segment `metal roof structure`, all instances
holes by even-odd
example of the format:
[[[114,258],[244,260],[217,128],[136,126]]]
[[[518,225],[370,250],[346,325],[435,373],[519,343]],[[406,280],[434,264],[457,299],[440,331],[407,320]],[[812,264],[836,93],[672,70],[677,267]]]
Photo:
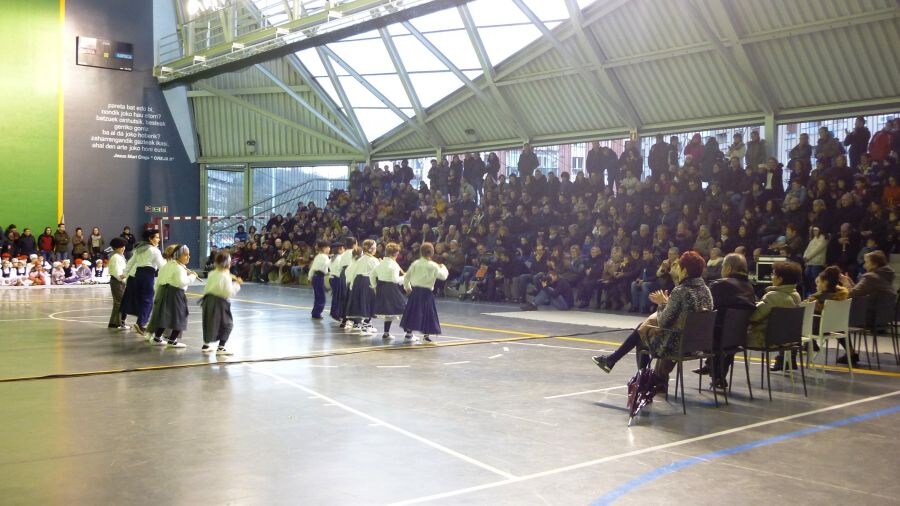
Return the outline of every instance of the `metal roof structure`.
[[[513,146],[523,142],[546,143],[681,131],[698,127],[788,122],[900,108],[900,3],[896,0],[596,0],[460,0],[444,10],[375,28],[275,59],[193,82],[190,93],[203,161],[328,161],[390,158]],[[271,9],[272,0],[254,0],[258,15]],[[276,1],[289,9],[291,0]]]

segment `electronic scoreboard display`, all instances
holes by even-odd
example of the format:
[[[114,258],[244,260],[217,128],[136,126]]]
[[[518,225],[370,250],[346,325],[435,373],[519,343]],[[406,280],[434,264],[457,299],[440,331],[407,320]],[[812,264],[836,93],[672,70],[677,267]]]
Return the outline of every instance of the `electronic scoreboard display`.
[[[133,44],[91,37],[80,36],[76,38],[77,44],[77,55],[76,64],[81,65],[127,71],[132,71],[134,58]]]

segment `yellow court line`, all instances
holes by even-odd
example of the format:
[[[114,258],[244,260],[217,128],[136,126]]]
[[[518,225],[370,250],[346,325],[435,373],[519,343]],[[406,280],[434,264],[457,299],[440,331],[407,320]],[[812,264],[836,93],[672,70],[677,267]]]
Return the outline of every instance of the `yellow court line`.
[[[619,346],[623,343],[619,342],[615,342],[600,340],[572,337],[554,337],[557,339],[563,340],[584,342],[602,344],[615,346]]]
[[[506,334],[525,337],[539,338],[548,337],[547,335],[516,331],[461,325],[462,324],[442,323],[442,326],[448,327],[494,333]],[[279,307],[302,309],[312,309],[311,307],[277,303],[232,298],[231,301],[267,305]],[[198,297],[200,295],[191,294],[187,294],[191,296]]]
[[[78,298],[68,299],[46,300],[38,300],[16,301],[8,301],[0,300],[0,305],[5,304],[39,304],[56,303],[71,302],[94,301],[102,300],[107,301],[112,299],[109,297],[105,297],[101,298]]]

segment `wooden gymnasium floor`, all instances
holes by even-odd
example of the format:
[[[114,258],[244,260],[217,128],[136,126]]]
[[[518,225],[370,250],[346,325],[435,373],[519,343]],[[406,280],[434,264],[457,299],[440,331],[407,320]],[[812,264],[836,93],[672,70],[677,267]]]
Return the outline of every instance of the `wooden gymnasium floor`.
[[[382,344],[380,336],[345,335],[331,322],[309,320],[310,290],[247,284],[234,304],[236,324],[227,361],[200,355],[199,311],[194,308],[184,350],[163,350],[148,346],[134,335],[105,329],[110,303],[107,286],[0,290],[0,504],[57,504],[486,504],[758,504],[766,502],[900,504],[900,439],[900,374],[889,353],[883,353],[881,371],[826,372],[824,381],[809,380],[809,398],[804,398],[799,379],[774,375],[774,400],[770,402],[759,387],[759,361],[751,363],[756,400],[750,401],[742,374],[736,374],[731,404],[715,409],[710,391],[697,392],[695,375],[688,373],[687,416],[677,401],[660,399],[627,429],[624,385],[635,369],[627,358],[608,376],[592,364],[590,356],[616,348],[635,318],[597,313],[517,313],[515,306],[439,301],[445,334],[433,345]]]

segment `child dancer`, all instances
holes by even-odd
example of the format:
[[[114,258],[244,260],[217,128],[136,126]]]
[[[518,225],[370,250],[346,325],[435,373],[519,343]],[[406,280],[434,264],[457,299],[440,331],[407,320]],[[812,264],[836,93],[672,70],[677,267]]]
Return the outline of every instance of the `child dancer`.
[[[203,337],[204,343],[201,349],[202,353],[212,353],[211,343],[218,341],[216,356],[228,356],[233,354],[225,349],[225,345],[233,328],[233,320],[230,308],[230,298],[237,294],[241,287],[242,279],[230,273],[231,257],[227,252],[221,251],[215,254],[214,264],[215,268],[208,275],[201,302],[203,321]]]
[[[330,310],[330,316],[337,321],[341,321],[340,299],[343,292],[343,281],[341,277],[342,269],[338,264],[343,255],[344,251],[344,244],[341,242],[336,242],[331,246],[332,256],[329,268],[329,282],[332,294]]]
[[[344,239],[345,250],[338,260],[337,265],[331,266],[338,271],[341,285],[337,308],[337,315],[332,311],[332,317],[341,321],[340,329],[349,330],[353,324],[349,322],[346,311],[349,298],[349,282],[347,274],[347,270],[354,260],[360,256],[361,252],[357,246],[357,242],[355,238],[349,237]]]
[[[322,319],[322,314],[325,304],[325,277],[329,269],[330,261],[329,257],[330,247],[329,243],[324,240],[319,240],[316,244],[317,253],[310,267],[308,278],[310,281],[314,291],[314,303],[311,316],[314,319]]]
[[[172,260],[160,269],[157,282],[159,287],[156,293],[155,302],[158,298],[157,309],[153,313],[148,326],[155,336],[151,344],[158,346],[166,346],[170,348],[186,348],[185,344],[177,341],[181,334],[186,329],[189,312],[185,292],[190,283],[197,278],[196,274],[189,270],[186,266],[190,259],[190,252],[187,246],[181,245],[176,245]],[[170,329],[171,333],[167,341],[163,341],[162,336],[166,329]]]
[[[346,317],[354,321],[353,331],[366,334],[376,334],[377,330],[370,324],[370,320],[374,314],[374,303],[375,293],[370,284],[370,275],[378,264],[378,260],[373,256],[376,248],[375,241],[368,239],[363,241],[360,250],[362,255],[347,269],[347,278],[350,282],[350,291]]]
[[[120,237],[115,237],[110,241],[110,245],[113,250],[113,254],[108,258],[109,266],[109,281],[111,292],[113,299],[113,306],[112,311],[108,325],[108,328],[114,328],[120,330],[127,330],[128,326],[125,323],[126,315],[121,314],[121,304],[125,289],[125,282],[127,278],[126,266],[127,262],[124,256],[124,252],[126,244],[125,240]]]
[[[432,343],[431,335],[441,334],[441,330],[433,293],[435,280],[446,280],[448,276],[448,269],[444,265],[431,261],[434,254],[434,245],[426,242],[420,246],[420,258],[412,263],[404,278],[404,284],[406,291],[410,294],[404,310],[400,325],[406,331],[405,340],[413,340],[413,331],[418,331],[424,334],[424,341]]]
[[[374,316],[385,320],[382,339],[387,341],[393,339],[390,330],[393,320],[402,316],[406,303],[406,298],[403,293],[401,286],[403,282],[402,270],[396,260],[400,250],[399,246],[395,243],[388,243],[384,249],[384,257],[379,264],[373,271],[370,277],[371,286],[375,289],[376,296],[374,306]]]

